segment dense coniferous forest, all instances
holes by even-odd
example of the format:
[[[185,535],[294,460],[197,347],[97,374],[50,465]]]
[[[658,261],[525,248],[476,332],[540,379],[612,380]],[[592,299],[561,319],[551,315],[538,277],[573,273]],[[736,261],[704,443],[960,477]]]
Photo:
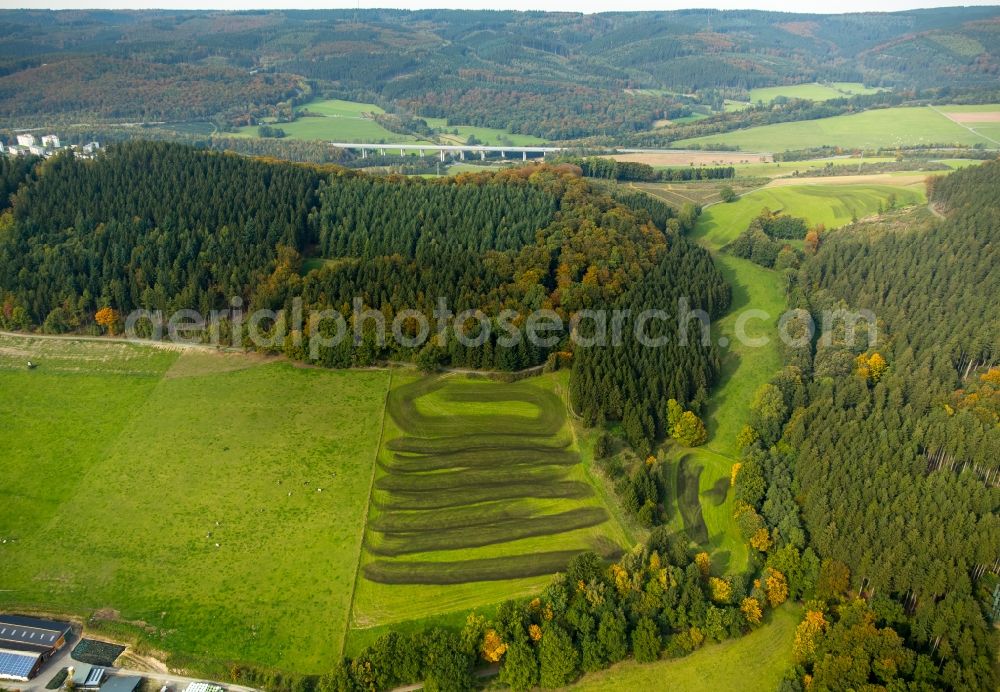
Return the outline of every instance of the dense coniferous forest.
[[[0,125],[30,126],[102,121],[135,122],[212,119],[221,124],[246,124],[263,115],[282,115],[312,96],[326,94],[379,104],[402,114],[447,118],[453,123],[494,127],[556,139],[635,135],[635,142],[655,143],[660,135],[643,134],[658,120],[690,116],[694,104],[720,111],[726,98],[744,99],[754,87],[817,81],[858,82],[894,88],[895,94],[856,97],[829,104],[790,103],[777,110],[762,108],[681,127],[684,137],[754,124],[813,118],[902,98],[983,99],[995,94],[1000,55],[995,8],[975,7],[911,11],[887,14],[821,15],[709,10],[597,14],[430,10],[426,11],[370,10],[209,12],[81,12],[7,11],[0,15]]]
[[[821,689],[903,682],[968,690],[996,688],[997,633],[989,619],[998,570],[1000,482],[1000,411],[995,393],[999,378],[1000,334],[995,304],[1000,288],[996,242],[1000,163],[993,162],[930,183],[930,198],[947,216],[939,220],[925,210],[912,210],[826,234],[817,253],[789,275],[791,304],[809,312],[820,325],[824,311],[867,308],[876,314],[880,333],[873,343],[863,322],[852,344],[842,322],[824,336],[787,349],[788,367],[756,396],[737,490],[748,516],[763,515],[775,541],[767,562],[797,565],[811,552],[822,560],[816,593],[827,600],[814,608],[799,630],[813,642],[798,658],[798,681],[806,674]],[[890,641],[897,648],[896,663],[887,669],[878,650]]]
[[[109,306],[123,316],[136,309],[172,312],[189,307],[207,317],[213,309],[229,318],[235,296],[249,309],[292,310],[298,297],[306,310],[335,309],[351,321],[356,298],[364,309],[378,310],[389,324],[403,310],[418,310],[432,325],[440,297],[454,313],[479,309],[492,328],[489,340],[471,347],[454,338],[408,347],[388,338],[382,344],[373,323],[364,322],[363,339],[318,348],[314,360],[329,366],[347,367],[387,360],[414,360],[428,368],[447,365],[511,371],[543,364],[561,350],[572,349],[565,329],[545,346],[528,340],[525,319],[531,311],[545,310],[564,321],[579,310],[624,309],[622,343],[590,347],[573,364],[573,399],[589,421],[624,420],[629,439],[639,444],[664,434],[663,405],[668,397],[698,407],[703,401],[719,367],[714,347],[702,345],[696,328],[684,344],[674,338],[679,297],[686,297],[689,308],[720,314],[729,304],[729,289],[706,252],[682,237],[698,210],[677,214],[661,203],[626,194],[620,202],[568,165],[538,166],[435,180],[371,176],[341,168],[310,167],[201,151],[171,143],[117,144],[93,161],[64,155],[9,171],[4,178],[26,181],[12,197],[13,205],[0,219],[0,284],[8,327],[13,314],[51,334],[93,328],[95,311]],[[311,358],[306,325],[269,324],[271,337],[283,326],[286,338],[266,348],[299,359]],[[665,341],[661,348],[643,348],[635,341],[636,322],[644,309],[663,309],[666,316],[648,323],[646,332]],[[482,327],[474,323],[451,326],[474,338]],[[517,339],[512,349],[497,344],[508,331]],[[578,326],[584,331],[600,327],[589,319]]]

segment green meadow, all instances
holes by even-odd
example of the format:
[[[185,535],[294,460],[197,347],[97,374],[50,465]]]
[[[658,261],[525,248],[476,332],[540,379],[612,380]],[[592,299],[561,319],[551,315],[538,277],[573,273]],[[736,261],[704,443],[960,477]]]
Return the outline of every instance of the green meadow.
[[[782,86],[759,88],[750,90],[750,103],[769,103],[778,97],[805,99],[816,101],[824,101],[857,95],[877,93],[881,89],[865,86],[861,83],[837,82],[833,83],[816,83]]]
[[[372,119],[371,114],[385,113],[383,109],[374,104],[347,101],[338,99],[309,102],[297,110],[300,115],[294,122],[273,124],[284,131],[288,139],[334,141],[368,143],[417,143],[434,144],[425,139],[390,131]],[[490,146],[527,146],[544,144],[546,140],[530,135],[513,134],[500,129],[459,125],[449,125],[445,118],[424,118],[430,127],[443,130],[440,143],[449,144],[465,144],[470,136],[475,136],[482,144]],[[258,126],[245,126],[227,135],[239,137],[258,137]]]
[[[101,610],[113,632],[138,637],[151,647],[170,653],[170,666],[221,671],[234,660],[313,673],[327,671],[339,653],[346,627],[382,413],[389,377],[386,371],[325,371],[214,353],[169,351],[122,344],[0,337],[0,410],[6,425],[0,440],[0,539],[0,609],[73,614],[84,618]],[[39,364],[34,371],[24,367],[28,358]]]
[[[831,146],[853,149],[937,144],[971,146],[975,145],[996,146],[989,139],[955,122],[930,107],[899,107],[865,111],[860,113],[813,120],[783,123],[676,141],[671,144],[677,148],[724,146],[749,151],[782,151],[804,149],[820,146]],[[991,123],[984,127],[977,124],[976,129],[991,137],[998,127]],[[947,111],[950,106],[941,106],[940,110]]]
[[[895,196],[897,206],[925,203],[926,195],[922,185],[905,186],[860,184],[802,185],[768,186],[742,196],[734,203],[712,205],[699,220],[694,236],[713,249],[718,249],[735,238],[764,208],[807,219],[813,225],[821,223],[830,229],[850,223],[854,216],[861,218],[878,212],[880,205],[887,208],[891,196]]]
[[[778,161],[767,163],[742,163],[732,164],[736,171],[737,177],[754,178],[776,178],[797,175],[806,175],[832,167],[845,170],[856,169],[863,163],[886,163],[896,161],[893,157],[830,157],[798,161]]]
[[[785,673],[794,663],[792,653],[795,629],[801,617],[801,608],[787,604],[769,614],[771,618],[760,628],[740,638],[709,645],[685,657],[678,659],[662,659],[655,663],[640,664],[630,660],[616,665],[604,671],[586,675],[569,689],[581,691],[631,692],[635,690],[682,690],[686,692],[717,692],[721,690],[739,690],[743,692],[770,692],[778,688]]]

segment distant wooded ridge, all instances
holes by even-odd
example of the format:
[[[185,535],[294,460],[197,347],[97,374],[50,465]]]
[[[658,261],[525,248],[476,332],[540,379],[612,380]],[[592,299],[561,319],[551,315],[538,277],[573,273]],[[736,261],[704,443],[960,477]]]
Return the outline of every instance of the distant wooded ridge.
[[[540,12],[354,10],[222,12],[162,11],[0,12],[0,126],[23,127],[54,123],[139,122],[210,120],[225,128],[266,117],[293,118],[295,108],[319,94],[375,103],[396,112],[560,140],[643,133],[663,121],[723,113],[731,100],[750,102],[753,88],[823,82],[843,92],[844,100],[885,97],[869,93],[873,87],[891,88],[895,98],[985,100],[995,91],[1000,67],[1000,8],[966,7],[879,14],[825,15],[705,10],[590,15]],[[823,117],[797,110],[792,119]]]

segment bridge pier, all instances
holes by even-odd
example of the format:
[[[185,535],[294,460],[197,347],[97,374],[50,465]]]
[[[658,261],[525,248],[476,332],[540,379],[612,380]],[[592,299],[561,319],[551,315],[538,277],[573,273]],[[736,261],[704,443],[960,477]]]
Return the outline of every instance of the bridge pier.
[[[461,150],[459,151],[460,159],[464,161],[465,159],[465,154],[464,150]]]
[[[401,157],[405,156],[404,149],[402,148],[400,148],[400,157]]]
[[[481,160],[485,161],[486,155],[486,151],[484,150],[480,150],[480,152]]]
[[[439,149],[440,161],[444,163],[446,154],[445,155],[445,150],[441,149],[440,151]]]
[[[523,151],[522,153],[523,157],[523,161],[527,161],[527,151]]]

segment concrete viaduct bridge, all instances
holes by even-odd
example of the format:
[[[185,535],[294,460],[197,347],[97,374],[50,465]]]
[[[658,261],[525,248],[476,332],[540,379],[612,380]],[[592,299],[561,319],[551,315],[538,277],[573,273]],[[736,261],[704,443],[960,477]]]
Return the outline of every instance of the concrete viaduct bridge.
[[[363,158],[367,157],[368,152],[378,152],[381,156],[398,151],[401,157],[408,152],[417,152],[420,156],[424,156],[426,152],[438,152],[441,162],[445,160],[447,155],[457,156],[462,160],[466,159],[466,154],[474,155],[478,154],[481,159],[485,159],[488,153],[499,153],[503,159],[508,158],[508,154],[515,156],[519,154],[524,161],[528,160],[530,154],[535,158],[543,157],[547,154],[562,151],[563,147],[535,146],[502,146],[468,145],[406,144],[377,144],[330,142],[331,146],[347,150],[360,151]]]

